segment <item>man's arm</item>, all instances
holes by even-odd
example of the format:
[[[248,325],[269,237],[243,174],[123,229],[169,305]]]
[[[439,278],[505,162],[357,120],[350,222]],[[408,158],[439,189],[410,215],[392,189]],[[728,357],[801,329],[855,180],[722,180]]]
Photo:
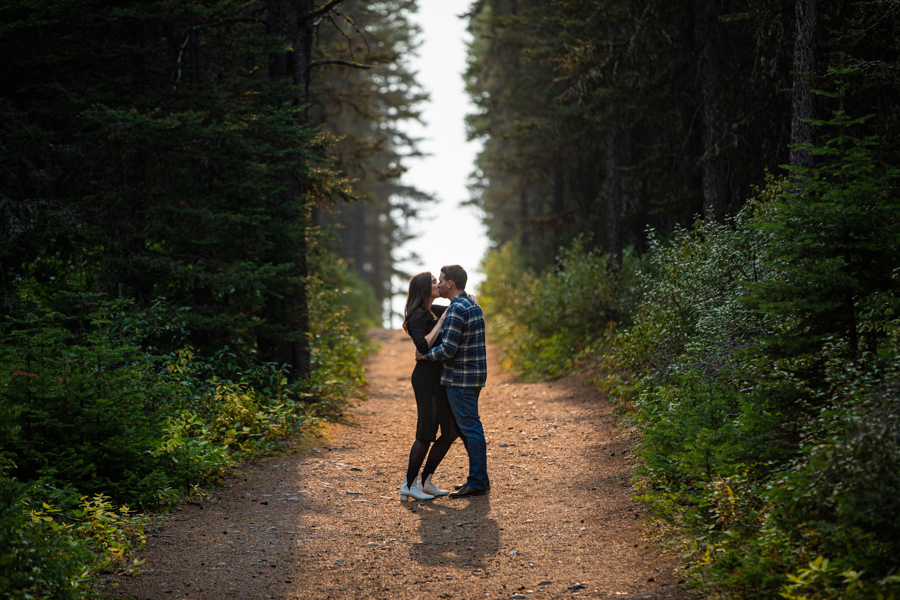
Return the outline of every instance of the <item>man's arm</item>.
[[[451,304],[445,312],[446,315],[442,331],[443,335],[442,343],[432,348],[422,357],[427,360],[440,361],[451,358],[456,354],[461,335],[464,328],[464,320],[462,316],[462,310],[460,306]]]

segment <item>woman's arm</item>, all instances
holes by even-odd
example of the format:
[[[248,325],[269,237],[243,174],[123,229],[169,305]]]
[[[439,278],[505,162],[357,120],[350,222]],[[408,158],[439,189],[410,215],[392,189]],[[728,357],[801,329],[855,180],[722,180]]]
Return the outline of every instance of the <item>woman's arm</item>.
[[[465,326],[465,322],[459,312],[459,307],[451,304],[445,313],[447,317],[443,333],[442,343],[433,347],[426,353],[423,353],[422,359],[428,360],[439,361],[446,360],[454,357],[457,352],[461,336]]]
[[[432,329],[425,337],[425,339],[429,348],[433,346],[440,334],[441,328],[444,321],[446,315],[446,311],[444,311]]]
[[[410,318],[407,324],[408,333],[413,341],[418,351],[424,354],[431,347],[426,338],[430,334],[427,321],[423,312],[417,310]]]

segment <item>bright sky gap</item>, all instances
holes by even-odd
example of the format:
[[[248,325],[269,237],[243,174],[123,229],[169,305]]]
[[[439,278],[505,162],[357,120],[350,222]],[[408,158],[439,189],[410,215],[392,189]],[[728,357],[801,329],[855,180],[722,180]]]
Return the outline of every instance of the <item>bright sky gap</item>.
[[[420,220],[411,226],[415,237],[398,250],[399,257],[417,254],[419,259],[402,261],[398,267],[412,274],[427,270],[437,275],[442,265],[455,263],[465,267],[469,276],[468,289],[475,290],[484,277],[477,269],[489,245],[480,210],[460,204],[469,198],[467,183],[480,144],[466,141],[464,118],[473,108],[464,89],[463,73],[466,67],[466,47],[470,37],[466,31],[466,21],[458,17],[466,11],[468,4],[463,2],[438,2],[430,0],[419,3],[419,12],[410,19],[421,27],[421,45],[410,63],[421,85],[431,96],[423,111],[424,124],[410,123],[406,129],[415,137],[422,138],[420,148],[426,157],[408,161],[409,169],[403,181],[435,195],[436,200],[423,211]],[[400,327],[408,282],[397,280],[394,286],[403,293],[394,298],[391,327]]]

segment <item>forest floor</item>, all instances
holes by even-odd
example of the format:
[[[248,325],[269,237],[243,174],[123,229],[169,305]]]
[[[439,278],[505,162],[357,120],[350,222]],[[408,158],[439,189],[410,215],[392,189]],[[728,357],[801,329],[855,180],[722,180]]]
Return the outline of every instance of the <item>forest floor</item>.
[[[241,467],[201,506],[183,505],[168,526],[150,536],[142,572],[137,577],[119,577],[110,586],[111,595],[144,599],[237,599],[556,598],[580,597],[688,598],[673,570],[677,561],[659,555],[645,540],[641,505],[632,501],[630,446],[616,423],[611,405],[594,389],[572,377],[551,382],[522,383],[501,372],[496,347],[489,347],[489,381],[480,398],[480,409],[487,436],[491,492],[485,496],[453,500],[445,497],[423,502],[399,502],[399,491],[415,429],[416,410],[409,377],[414,365],[414,347],[402,331],[379,330],[373,333],[383,349],[367,363],[368,399],[349,410],[346,421],[300,439],[290,453]],[[466,480],[467,458],[461,442],[456,442],[433,479],[446,490]]]

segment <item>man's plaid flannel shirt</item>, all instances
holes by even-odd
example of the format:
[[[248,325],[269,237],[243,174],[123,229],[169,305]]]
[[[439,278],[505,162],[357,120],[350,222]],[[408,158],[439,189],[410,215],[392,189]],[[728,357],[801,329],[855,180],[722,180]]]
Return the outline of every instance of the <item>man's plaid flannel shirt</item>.
[[[428,351],[423,357],[428,360],[443,361],[441,381],[441,385],[455,387],[484,387],[487,375],[485,331],[483,312],[467,293],[459,293],[446,310],[446,316],[442,326],[442,342]]]

